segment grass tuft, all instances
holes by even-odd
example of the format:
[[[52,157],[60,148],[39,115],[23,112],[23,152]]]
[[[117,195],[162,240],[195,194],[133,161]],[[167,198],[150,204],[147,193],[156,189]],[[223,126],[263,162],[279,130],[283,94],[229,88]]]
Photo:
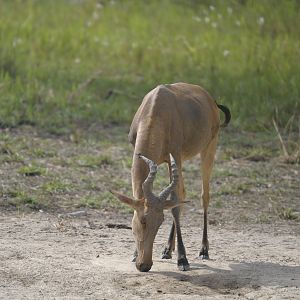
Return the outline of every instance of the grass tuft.
[[[40,200],[34,196],[27,193],[26,192],[17,190],[18,191],[9,191],[5,194],[9,199],[8,198],[7,204],[13,206],[17,208],[27,207],[31,209],[37,210],[44,207],[44,206]]]
[[[29,165],[20,167],[18,170],[18,173],[25,176],[38,176],[45,175],[47,170],[44,168],[35,165],[31,165],[31,164]]]
[[[63,182],[64,181],[58,180],[53,180],[46,183],[42,186],[42,190],[46,192],[51,194],[64,193],[70,191],[71,185],[71,184]]]
[[[295,209],[283,207],[279,209],[278,210],[278,214],[281,219],[288,220],[294,220],[298,218],[294,210]]]
[[[108,155],[102,154],[104,155],[82,155],[76,158],[75,160],[77,165],[81,167],[85,167],[94,168],[103,167],[114,164],[112,158]]]

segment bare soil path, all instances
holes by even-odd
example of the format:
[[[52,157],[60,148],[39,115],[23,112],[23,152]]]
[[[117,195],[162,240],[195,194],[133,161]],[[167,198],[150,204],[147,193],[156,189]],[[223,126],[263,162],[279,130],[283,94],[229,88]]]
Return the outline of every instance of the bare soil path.
[[[28,215],[10,215],[0,217],[1,246],[0,251],[0,299],[7,299],[180,299],[213,299],[299,299],[300,291],[300,239],[288,226],[276,227],[266,224],[244,228],[228,229],[215,225],[210,227],[211,260],[205,261],[199,260],[197,256],[200,248],[200,222],[195,222],[196,217],[185,219],[183,229],[186,247],[192,270],[185,272],[178,271],[176,265],[176,254],[172,260],[160,260],[160,254],[167,236],[171,219],[167,217],[157,236],[154,249],[154,264],[150,273],[139,273],[130,261],[134,246],[131,231],[126,226],[130,224],[129,217],[119,215],[117,219],[114,215],[88,212],[87,216],[76,218],[59,217],[43,213],[36,213]]]

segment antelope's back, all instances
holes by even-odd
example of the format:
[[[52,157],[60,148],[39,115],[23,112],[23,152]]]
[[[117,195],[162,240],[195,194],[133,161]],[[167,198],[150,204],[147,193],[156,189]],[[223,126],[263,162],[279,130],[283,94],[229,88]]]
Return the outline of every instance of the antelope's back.
[[[138,131],[150,131],[155,127],[157,133],[157,126],[161,133],[170,144],[176,147],[180,147],[183,156],[187,158],[196,154],[217,134],[220,125],[219,112],[216,103],[212,98],[205,90],[198,86],[184,83],[173,83],[175,84],[160,85],[148,93],[144,98],[140,106],[135,115],[131,125],[129,136],[129,141],[134,145]]]

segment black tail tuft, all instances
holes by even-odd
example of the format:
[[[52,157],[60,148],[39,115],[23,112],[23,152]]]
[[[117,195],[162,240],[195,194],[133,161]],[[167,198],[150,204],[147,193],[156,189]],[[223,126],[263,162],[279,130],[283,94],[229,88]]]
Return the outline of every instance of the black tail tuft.
[[[225,114],[225,120],[223,124],[221,124],[221,127],[226,127],[229,123],[231,119],[231,114],[229,108],[223,105],[221,105],[217,104],[218,108]]]

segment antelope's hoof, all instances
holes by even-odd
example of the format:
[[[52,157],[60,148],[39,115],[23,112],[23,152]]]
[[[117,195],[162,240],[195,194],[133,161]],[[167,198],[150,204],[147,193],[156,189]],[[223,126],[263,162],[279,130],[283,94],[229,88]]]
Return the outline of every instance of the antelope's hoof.
[[[172,257],[172,250],[171,250],[166,247],[163,252],[162,255],[162,259],[171,259]]]
[[[188,271],[190,268],[190,266],[187,259],[185,257],[180,259],[179,259],[177,263],[178,267],[179,270],[182,271]]]
[[[208,249],[206,248],[202,248],[199,254],[199,257],[203,259],[204,260],[208,260],[209,258]]]

